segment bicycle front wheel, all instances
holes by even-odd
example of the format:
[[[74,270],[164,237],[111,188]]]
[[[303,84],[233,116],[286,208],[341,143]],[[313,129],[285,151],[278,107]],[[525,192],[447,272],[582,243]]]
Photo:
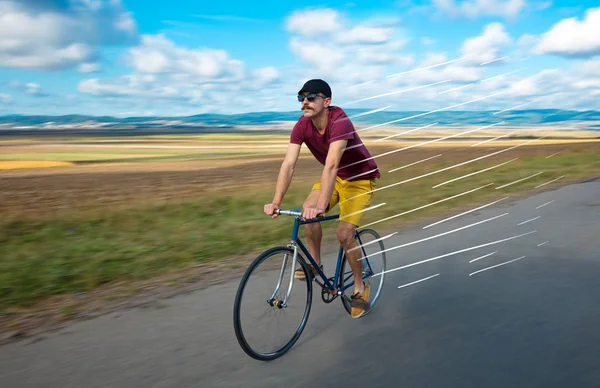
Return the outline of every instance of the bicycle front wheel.
[[[359,261],[362,265],[363,270],[362,272],[364,281],[370,284],[369,303],[369,308],[366,310],[365,315],[369,313],[378,301],[383,287],[386,267],[386,262],[385,247],[380,236],[375,230],[369,229],[363,229],[357,233],[356,242],[360,254]],[[340,289],[353,282],[354,278],[351,268],[345,256],[341,264]],[[353,292],[353,286],[351,285],[342,292],[341,299],[343,306],[350,315],[351,312],[351,296]]]
[[[234,322],[235,334],[242,349],[251,357],[263,361],[276,359],[288,351],[297,341],[305,327],[310,312],[312,300],[312,282],[293,278],[293,272],[299,268],[303,270],[305,279],[309,278],[309,270],[303,258],[298,254],[294,265],[294,250],[287,247],[274,247],[259,255],[249,267],[240,282],[234,304]]]

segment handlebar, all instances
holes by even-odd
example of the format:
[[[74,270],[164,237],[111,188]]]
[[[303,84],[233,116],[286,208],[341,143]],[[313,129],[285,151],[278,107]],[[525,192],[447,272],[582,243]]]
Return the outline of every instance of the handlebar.
[[[294,216],[302,219],[302,224],[309,223],[319,222],[336,219],[339,218],[339,214],[327,216],[323,215],[314,219],[308,220],[303,220],[302,218],[302,211],[294,210],[284,210],[278,209],[274,212],[279,215],[285,215]]]
[[[298,211],[289,210],[285,210],[277,209],[276,212],[279,215],[299,216],[303,215],[302,214],[302,212]]]

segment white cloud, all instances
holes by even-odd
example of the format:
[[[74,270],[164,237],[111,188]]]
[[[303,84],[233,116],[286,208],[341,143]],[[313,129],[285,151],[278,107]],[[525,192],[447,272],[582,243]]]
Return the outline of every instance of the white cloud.
[[[428,53],[411,71],[390,79],[380,79],[376,82],[359,85],[350,91],[343,90],[344,95],[354,97],[349,101],[396,91],[408,90],[408,92],[387,95],[362,104],[355,104],[348,107],[374,108],[391,105],[390,110],[434,110],[484,97],[481,101],[474,101],[454,109],[509,109],[524,103],[529,108],[597,109],[596,100],[600,93],[600,56],[584,61],[574,62],[566,69],[543,69],[533,74],[525,74],[525,70],[513,73],[474,63],[463,60],[444,65],[427,68],[453,59],[444,53]],[[425,85],[422,89],[411,89]],[[436,85],[430,85],[436,82],[443,82]]]
[[[303,72],[313,77],[327,78],[330,82],[347,84],[357,82],[368,82],[375,72],[377,77],[381,76],[386,67],[411,65],[414,61],[414,56],[401,52],[407,41],[397,28],[400,22],[398,18],[385,16],[375,16],[358,23],[346,20],[340,12],[330,9],[310,9],[294,12],[286,21],[287,30],[292,33],[289,44],[290,50],[303,62],[311,66]],[[370,69],[360,76],[361,69]]]
[[[587,61],[578,61],[573,63],[567,68],[563,69],[553,68],[541,70],[535,74],[524,77],[518,77],[514,74],[496,83],[494,90],[502,92],[501,99],[507,107],[538,100],[535,104],[528,105],[529,109],[534,107],[572,109],[597,109],[595,98],[591,97],[600,91],[600,72],[596,71],[599,59],[594,59]]]
[[[89,0],[52,2],[4,0],[0,2],[0,66],[31,69],[62,69],[74,66],[91,59],[97,55],[96,48],[98,45],[128,42],[135,37],[135,24],[130,13],[126,12],[118,1],[97,1]]]
[[[266,67],[264,68],[258,69],[254,71],[254,75],[261,85],[268,85],[273,83],[279,80],[280,74],[275,67]]]
[[[401,76],[401,79],[412,85],[427,84],[445,81],[451,81],[455,83],[463,83],[474,82],[482,78],[485,70],[480,66],[470,66],[466,61],[457,62],[439,66],[438,65],[448,61],[447,56],[443,53],[428,53],[424,60],[417,66],[418,70]],[[451,88],[450,84],[442,84],[439,88],[446,89]]]
[[[78,90],[83,93],[98,96],[140,96],[157,97],[158,95],[155,89],[151,90],[145,90],[138,85],[133,81],[124,77],[120,80],[115,82],[100,82],[100,80],[95,78],[82,80],[78,86]]]
[[[581,69],[583,74],[587,76],[596,77],[600,78],[600,56],[598,56],[583,62],[581,65]]]
[[[455,82],[473,82],[479,80],[483,77],[484,71],[481,67],[477,66],[472,67],[453,64],[451,64],[443,68],[441,72],[446,79],[451,79]]]
[[[314,66],[317,71],[327,74],[334,73],[337,67],[341,64],[345,57],[344,52],[336,45],[311,41],[307,39],[292,38],[290,45],[292,52],[308,63]]]
[[[229,57],[227,51],[204,48],[187,48],[179,46],[162,35],[146,35],[141,37],[141,44],[128,50],[126,57],[133,73],[110,79],[89,78],[81,81],[77,87],[80,93],[103,98],[105,102],[122,104],[132,101],[157,110],[165,110],[175,103],[178,111],[193,109],[197,112],[202,111],[218,112],[244,109],[249,104],[254,104],[258,101],[266,101],[262,97],[274,99],[270,95],[273,87],[279,86],[281,75],[275,67],[264,67],[246,71],[243,62]],[[246,94],[240,92],[248,90],[259,94],[259,98],[248,98]],[[161,102],[159,106],[155,106],[157,100]]]
[[[517,46],[522,49],[527,50],[531,50],[531,48],[539,42],[539,38],[537,36],[529,34],[524,34],[518,39],[517,44]]]
[[[345,108],[379,108],[390,105],[390,110],[422,110],[437,109],[500,92],[502,94],[457,109],[504,109],[539,98],[541,102],[528,107],[590,107],[600,93],[600,55],[587,61],[581,61],[566,70],[548,69],[523,77],[524,71],[481,83],[482,79],[509,71],[481,63],[509,55],[511,62],[520,53],[530,55],[532,48],[541,42],[540,37],[527,34],[520,36],[515,45],[502,23],[487,24],[477,36],[467,39],[458,47],[460,52],[423,52],[432,47],[421,47],[422,52],[404,52],[407,41],[398,21],[389,19],[381,24],[371,18],[349,21],[339,12],[328,8],[294,12],[285,24],[290,33],[288,47],[296,57],[298,66],[275,68],[267,63],[251,68],[224,50],[205,47],[184,47],[162,35],[140,35],[139,43],[127,49],[124,63],[131,68],[122,75],[101,77],[90,75],[78,84],[78,101],[93,101],[93,106],[122,111],[152,112],[165,115],[210,112],[228,113],[263,110],[286,110],[298,108],[294,95],[305,80],[311,78],[325,78],[332,86],[335,104],[341,104]],[[65,44],[64,32],[73,30],[52,24],[45,35],[34,29],[23,29],[17,35],[26,36],[29,41],[53,42],[45,52],[38,47],[29,58],[22,55],[18,59],[29,64],[34,63],[33,54],[43,52],[44,63],[56,63],[57,68],[70,61],[80,73],[92,73],[100,69],[95,53],[97,41],[87,38]],[[61,23],[70,23],[78,10],[61,11],[60,0],[56,0],[35,15],[62,15]],[[19,39],[0,39],[0,56],[18,51],[23,45]],[[131,27],[123,10],[124,19],[112,18],[106,27],[122,34]],[[42,88],[35,82],[25,83],[14,86],[21,94],[42,95]],[[90,14],[105,9],[108,0],[79,0]],[[465,4],[479,5],[497,3],[497,1],[446,2],[467,16]],[[399,90],[410,90],[404,93],[393,94],[354,105],[344,105],[349,101],[393,92]],[[430,38],[417,35],[413,44],[431,44]],[[464,55],[467,59],[430,68],[424,68],[456,59]],[[0,102],[13,101],[12,95],[0,95]],[[466,87],[446,93],[439,93],[462,85]],[[405,73],[397,77],[387,78],[392,73]],[[29,80],[44,84],[42,79],[33,78]],[[448,81],[432,86],[422,86],[441,81]],[[40,18],[39,25],[50,22]]]
[[[506,33],[502,24],[495,22],[487,25],[484,29],[483,34],[474,38],[467,39],[463,44],[461,48],[461,51],[464,56],[468,56],[470,61],[482,63],[494,60],[503,57],[501,47],[511,43],[511,37]]]
[[[29,52],[20,52],[16,55],[13,55],[9,52],[0,50],[0,63],[5,67],[10,67],[32,69],[57,69],[67,67],[81,62],[91,57],[92,53],[92,48],[86,44],[78,43],[74,43],[63,47],[54,49],[50,47],[36,47],[35,51]],[[14,52],[20,49],[15,49]]]
[[[434,65],[445,62],[449,59],[447,59],[447,54],[445,53],[438,53],[428,52],[425,57],[421,63],[419,67],[426,67]]]
[[[456,17],[464,17],[473,19],[485,16],[498,16],[513,19],[525,8],[526,4],[524,0],[466,0],[462,1],[446,0],[433,0],[433,4],[440,14],[449,15]]]
[[[88,8],[94,11],[97,11],[101,9],[103,4],[103,0],[81,0]]]
[[[393,30],[390,28],[373,27],[361,26],[357,26],[346,32],[339,33],[338,41],[341,43],[356,44],[384,43],[388,41]]]
[[[122,12],[117,16],[115,20],[114,25],[117,30],[123,31],[131,34],[135,33],[136,29],[136,25],[131,12]]]
[[[564,19],[553,26],[551,30],[543,34],[540,42],[533,51],[537,54],[554,54],[567,57],[584,56],[590,56],[600,54],[600,8],[593,8],[587,10],[586,14],[583,20],[579,21],[575,18],[570,18]]]
[[[96,72],[100,70],[100,65],[96,63],[81,63],[83,64],[79,65],[78,70],[81,73],[89,73]]]
[[[541,11],[549,8],[553,6],[552,1],[540,1],[540,2],[533,4],[533,8],[538,11]]]
[[[38,83],[32,82],[23,83],[17,80],[13,80],[8,83],[9,87],[32,96],[39,97],[47,97],[48,95],[47,93],[43,92],[41,87]]]
[[[35,83],[29,83],[25,84],[25,91],[27,94],[34,95],[40,95],[41,93],[41,89],[39,84]]]
[[[356,50],[356,58],[359,63],[365,65],[373,64],[377,65],[381,64],[398,65],[407,66],[413,64],[415,60],[414,55],[410,54],[402,55],[396,54],[391,50],[382,49],[379,47],[363,47]]]
[[[337,32],[341,26],[339,13],[332,9],[317,9],[311,10],[295,11],[286,21],[286,27],[288,31],[305,36],[318,36],[324,34]]]
[[[221,81],[219,82],[238,80],[244,77],[244,70],[243,63],[238,60],[230,59],[226,51],[210,49],[188,49],[177,46],[162,35],[144,35],[141,39],[141,45],[129,49],[128,58],[134,70],[143,73],[157,74],[162,73],[177,74],[194,80],[194,82]]]
[[[14,101],[11,95],[6,94],[2,93],[0,93],[0,102],[4,104],[10,104],[14,102]]]

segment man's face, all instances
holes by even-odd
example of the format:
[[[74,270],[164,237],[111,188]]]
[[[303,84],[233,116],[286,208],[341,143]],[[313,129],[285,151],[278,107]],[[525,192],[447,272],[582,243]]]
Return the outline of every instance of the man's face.
[[[308,96],[309,98],[304,98],[301,104],[301,109],[303,112],[304,117],[309,118],[315,117],[319,115],[329,106],[331,99],[327,97],[320,93],[303,92],[300,96]],[[315,97],[311,99],[310,97]]]

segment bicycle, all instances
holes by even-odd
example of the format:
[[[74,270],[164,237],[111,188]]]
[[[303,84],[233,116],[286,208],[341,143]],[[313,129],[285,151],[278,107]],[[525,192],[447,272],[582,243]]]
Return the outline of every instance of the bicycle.
[[[275,246],[263,252],[251,263],[242,277],[235,298],[233,315],[235,334],[240,345],[246,354],[257,360],[268,361],[281,357],[296,343],[306,326],[312,305],[313,289],[313,279],[321,288],[321,297],[324,303],[330,304],[339,296],[347,314],[351,313],[351,295],[354,283],[354,277],[344,250],[340,245],[334,276],[328,278],[318,265],[298,236],[300,225],[317,222],[322,222],[339,218],[339,214],[321,217],[313,220],[303,220],[300,211],[279,209],[276,214],[295,216],[291,241],[285,246]],[[355,237],[357,244],[356,249],[361,249],[363,256],[359,259],[363,266],[363,280],[368,281],[371,286],[369,306],[364,315],[369,314],[379,299],[383,285],[386,266],[385,247],[379,234],[373,229],[356,230]],[[268,316],[277,316],[278,322],[284,318],[288,318],[292,307],[300,307],[298,316],[293,318],[293,327],[280,343],[265,347],[252,339],[252,330],[267,334],[271,342],[275,342],[274,332],[264,325],[248,325],[249,319],[242,316],[248,309],[250,317],[262,311],[261,304]],[[295,281],[306,283],[304,287],[293,287],[297,263],[304,273],[304,279]],[[313,275],[306,260],[301,253],[305,255],[318,274]],[[366,248],[376,245],[376,252],[367,255]],[[251,280],[257,282],[259,290],[253,290]],[[241,303],[253,297],[258,299],[254,302]],[[287,287],[281,285],[289,278]],[[274,276],[273,282],[266,279],[270,276]],[[371,283],[378,280],[379,284],[375,286]],[[267,261],[271,258],[275,258],[273,263]],[[259,271],[264,267],[264,275]],[[372,241],[364,242],[373,237]]]

